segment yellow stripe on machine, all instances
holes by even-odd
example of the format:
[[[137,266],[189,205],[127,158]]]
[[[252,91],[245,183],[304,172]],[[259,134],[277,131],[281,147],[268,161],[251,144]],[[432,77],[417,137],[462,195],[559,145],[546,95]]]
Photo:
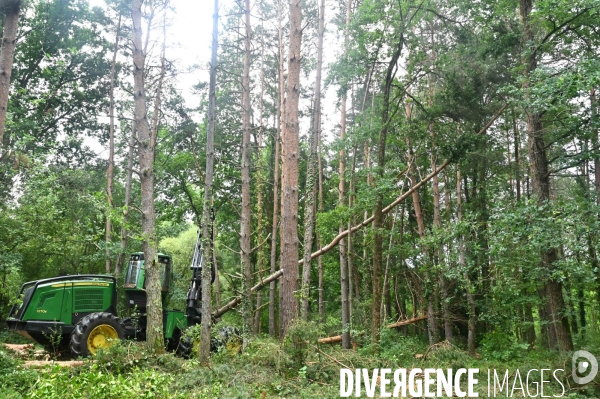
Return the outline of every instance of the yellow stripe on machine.
[[[50,286],[53,288],[63,287],[70,286],[96,286],[107,287],[111,285],[109,283],[101,282],[75,282],[73,283],[64,283],[54,284]]]

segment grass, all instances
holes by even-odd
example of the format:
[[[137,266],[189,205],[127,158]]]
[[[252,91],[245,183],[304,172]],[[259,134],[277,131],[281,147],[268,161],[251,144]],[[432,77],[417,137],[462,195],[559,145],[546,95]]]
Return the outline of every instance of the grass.
[[[156,355],[147,352],[143,344],[129,341],[118,345],[88,361],[81,367],[71,369],[54,366],[40,369],[26,369],[21,359],[0,345],[0,398],[12,399],[21,398],[96,398],[100,399],[141,398],[269,398],[273,397],[326,399],[340,397],[340,369],[345,366],[352,369],[365,368],[371,371],[376,368],[439,368],[443,369],[478,368],[480,382],[477,388],[480,397],[487,397],[487,370],[495,368],[501,376],[508,369],[511,385],[518,369],[524,380],[528,370],[545,368],[549,369],[570,368],[570,357],[547,351],[524,349],[510,352],[510,358],[506,354],[507,348],[499,348],[498,354],[490,347],[476,359],[455,346],[444,344],[429,348],[427,344],[415,338],[404,337],[391,331],[384,332],[379,355],[373,355],[368,345],[353,351],[343,351],[337,346],[320,346],[299,338],[303,326],[297,330],[298,334],[282,343],[267,337],[252,338],[241,355],[232,356],[224,352],[213,354],[210,367],[202,367],[194,360],[183,360],[170,354]],[[565,397],[576,399],[599,397],[600,391],[598,383],[582,387],[568,386],[565,371],[562,381],[566,388]],[[544,395],[561,395],[561,387],[556,383],[545,387]],[[520,390],[512,397],[522,397]],[[536,391],[530,383],[531,393]],[[504,393],[495,397],[507,397]]]

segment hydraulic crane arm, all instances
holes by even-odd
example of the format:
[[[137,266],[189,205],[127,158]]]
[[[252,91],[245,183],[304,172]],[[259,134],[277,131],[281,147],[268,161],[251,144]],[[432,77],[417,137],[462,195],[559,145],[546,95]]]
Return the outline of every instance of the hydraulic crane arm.
[[[202,289],[201,288],[203,259],[202,252],[202,237],[201,230],[198,230],[197,240],[195,245],[193,258],[190,268],[193,272],[190,287],[187,296],[186,315],[188,319],[188,325],[200,324],[201,320]],[[211,283],[213,283],[216,277],[214,262],[211,266]]]

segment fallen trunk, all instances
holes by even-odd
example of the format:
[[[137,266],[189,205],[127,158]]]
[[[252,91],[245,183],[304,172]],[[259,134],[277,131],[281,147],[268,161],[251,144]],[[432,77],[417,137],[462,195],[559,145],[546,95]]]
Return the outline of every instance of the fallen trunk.
[[[439,167],[409,189],[389,205],[382,210],[382,214],[387,214],[395,207],[411,196],[413,192],[417,190],[447,167],[451,162],[450,158],[442,163]],[[373,215],[359,224],[338,234],[328,245],[311,254],[311,260],[316,258],[324,254],[332,249],[345,237],[349,234],[353,233],[368,225],[375,219]],[[277,279],[283,275],[283,271],[279,270],[266,278],[251,288],[252,292],[258,291],[271,282]],[[212,313],[213,317],[217,318],[235,307],[240,303],[241,299],[237,297],[219,309]],[[484,133],[503,112],[506,108],[508,104],[504,104],[501,108],[476,135],[480,135]],[[302,264],[304,260],[300,259],[297,264]]]
[[[83,366],[85,361],[42,361],[36,360],[34,361],[27,361],[23,364],[27,368],[35,368],[48,366],[52,366],[69,367],[69,368],[74,367]]]
[[[403,326],[412,324],[420,321],[428,319],[428,315],[423,315],[425,316],[421,316],[414,318],[397,322],[386,326],[388,328],[395,328]]]
[[[338,343],[342,342],[342,335],[338,335],[336,336],[329,337],[323,338],[319,338],[317,341],[318,343],[323,344],[329,344]]]

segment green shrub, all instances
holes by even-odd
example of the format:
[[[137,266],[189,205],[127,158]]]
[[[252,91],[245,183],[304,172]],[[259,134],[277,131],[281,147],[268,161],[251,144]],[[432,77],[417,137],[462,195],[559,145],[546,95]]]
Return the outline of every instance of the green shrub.
[[[97,365],[108,372],[112,372],[118,374],[127,373],[138,368],[149,368],[158,369],[167,372],[176,372],[181,369],[183,360],[174,356],[174,354],[168,353],[159,355],[149,352],[146,347],[145,343],[133,341],[120,341],[105,349],[101,349],[94,357]]]
[[[283,343],[283,350],[288,354],[297,369],[304,367],[304,363],[307,355],[307,351],[313,351],[310,345],[315,345],[318,339],[323,336],[324,333],[320,325],[315,322],[308,322],[298,319],[297,318],[288,328]]]
[[[21,361],[14,358],[0,346],[0,398],[7,399],[20,398],[25,397],[24,395],[37,380],[37,373],[34,371],[20,368]]]
[[[127,375],[107,372],[101,366],[94,364],[85,372],[73,373],[57,367],[48,369],[44,373],[40,373],[38,381],[32,388],[28,395],[29,398],[60,399],[92,398],[99,399],[127,399],[131,398],[146,399],[188,398],[182,393],[173,391],[171,387],[176,376],[151,369],[135,369]]]
[[[486,360],[492,360],[506,362],[522,359],[529,348],[528,344],[517,342],[515,338],[500,331],[494,331],[485,335],[481,343],[480,352]]]
[[[277,342],[273,340],[267,340],[263,339],[254,341],[244,354],[244,358],[249,363],[257,366],[268,367],[278,371],[289,369],[293,364],[289,354],[282,350],[282,346]]]

